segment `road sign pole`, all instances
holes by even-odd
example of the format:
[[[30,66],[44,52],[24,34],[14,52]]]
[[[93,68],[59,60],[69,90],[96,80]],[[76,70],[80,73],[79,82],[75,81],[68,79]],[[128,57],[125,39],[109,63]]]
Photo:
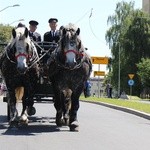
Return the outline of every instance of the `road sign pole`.
[[[131,101],[132,91],[132,85],[130,85],[130,99]]]
[[[130,79],[129,81],[128,79],[128,84],[130,87],[130,98],[131,100],[132,92],[132,87],[134,84],[134,80]]]

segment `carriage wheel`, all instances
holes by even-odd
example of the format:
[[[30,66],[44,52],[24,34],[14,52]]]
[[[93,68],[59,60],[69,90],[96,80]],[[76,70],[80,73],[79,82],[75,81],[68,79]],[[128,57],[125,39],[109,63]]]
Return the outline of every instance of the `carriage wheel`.
[[[7,104],[7,119],[9,122],[10,118],[10,101],[8,93],[6,94]]]
[[[36,111],[35,107],[28,107],[27,110],[27,114],[30,116],[35,115]]]
[[[10,101],[8,92],[6,92],[6,97],[5,97],[7,104],[7,119],[9,122],[10,118]]]
[[[9,122],[10,118],[10,106],[8,102],[7,103],[7,119]]]

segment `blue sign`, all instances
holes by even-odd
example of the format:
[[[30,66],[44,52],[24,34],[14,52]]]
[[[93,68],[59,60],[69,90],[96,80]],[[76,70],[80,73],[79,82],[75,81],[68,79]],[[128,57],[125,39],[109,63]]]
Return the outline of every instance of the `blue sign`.
[[[133,86],[134,84],[134,80],[130,79],[129,81],[128,79],[128,85]]]

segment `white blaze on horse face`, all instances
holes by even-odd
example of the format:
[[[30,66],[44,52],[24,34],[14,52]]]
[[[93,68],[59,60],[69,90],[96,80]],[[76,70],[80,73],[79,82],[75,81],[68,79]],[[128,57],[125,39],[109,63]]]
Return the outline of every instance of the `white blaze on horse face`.
[[[20,71],[24,71],[27,67],[27,58],[24,56],[19,56],[17,59],[17,67],[19,70]]]
[[[65,47],[67,47],[66,50],[66,63],[68,63],[68,65],[72,65],[71,66],[76,64],[76,48],[77,50],[75,42],[73,43],[74,42],[70,42],[69,41],[68,46]]]
[[[27,54],[26,45],[25,41],[21,40],[19,41],[17,41],[16,44],[16,51],[15,55],[17,60],[17,67],[20,72],[24,72],[26,70],[27,66]]]

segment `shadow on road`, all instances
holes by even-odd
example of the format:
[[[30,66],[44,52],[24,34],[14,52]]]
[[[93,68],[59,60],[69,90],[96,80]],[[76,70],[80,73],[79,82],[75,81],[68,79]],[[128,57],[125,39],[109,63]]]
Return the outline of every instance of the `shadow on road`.
[[[28,125],[24,126],[26,125],[19,125],[18,127],[14,128],[10,128],[8,123],[7,118],[6,116],[0,116],[0,129],[1,135],[13,135],[17,136],[18,134],[18,136],[22,135],[29,136],[36,136],[37,134],[44,133],[55,132],[59,132],[60,130],[61,129],[57,127],[55,123],[55,118],[45,117],[29,117],[29,121]],[[63,129],[62,127],[61,131],[66,131],[68,130],[65,130],[66,127],[64,127],[64,130]],[[4,133],[3,131],[4,129]]]
[[[58,126],[52,125],[27,125],[29,126],[24,127],[26,126],[21,126],[17,128],[9,128],[3,133],[1,134],[4,135],[13,135],[17,136],[18,134],[18,136],[22,135],[29,136],[35,136],[40,133],[53,132],[57,132],[60,130],[56,127]]]

